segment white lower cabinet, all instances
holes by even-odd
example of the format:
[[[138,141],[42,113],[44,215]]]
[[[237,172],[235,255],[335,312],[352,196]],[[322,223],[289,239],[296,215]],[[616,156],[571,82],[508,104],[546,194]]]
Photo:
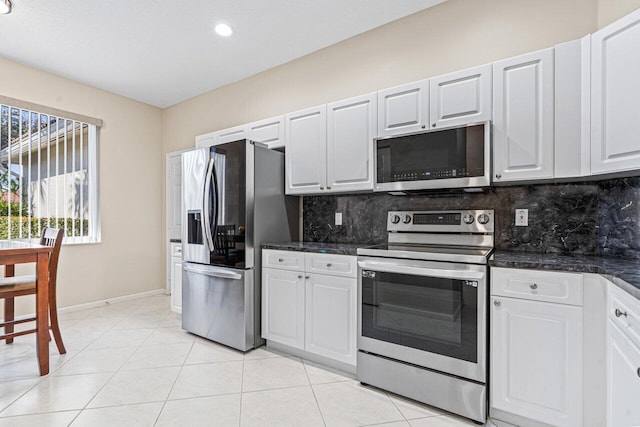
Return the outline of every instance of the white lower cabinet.
[[[622,291],[613,284],[609,284],[608,300],[607,345],[607,425],[612,427],[623,426],[640,426],[640,301]]]
[[[353,365],[356,365],[356,329],[354,313],[356,306],[356,288],[354,284],[355,280],[351,278],[339,277],[317,274],[310,274],[305,286],[306,300],[305,348],[308,351]]]
[[[171,310],[178,313],[182,313],[182,247],[180,243],[171,243],[171,257],[170,266],[171,288]]]
[[[499,289],[498,283],[492,278],[490,354],[490,405],[491,417],[520,426],[546,424],[556,426],[583,426],[583,310],[581,306],[545,302],[528,299],[513,298],[495,294],[494,289]],[[518,275],[520,270],[503,269],[507,274]],[[529,283],[532,289],[539,289],[536,278]],[[548,280],[548,271],[540,281]],[[574,285],[582,287],[581,283]]]
[[[263,313],[262,332],[263,338],[281,343],[299,349],[304,349],[305,291],[303,274],[299,272],[267,268],[262,268]]]
[[[262,336],[270,342],[277,343],[347,365],[356,366],[356,324],[357,304],[356,300],[357,284],[354,256],[291,252],[290,253],[305,260],[306,271],[295,271],[288,267],[279,268],[263,267],[262,272]],[[263,265],[273,265],[272,259],[285,259],[279,255],[283,251],[262,250]],[[322,274],[313,272],[321,264],[327,268]],[[349,263],[349,268],[341,268]]]

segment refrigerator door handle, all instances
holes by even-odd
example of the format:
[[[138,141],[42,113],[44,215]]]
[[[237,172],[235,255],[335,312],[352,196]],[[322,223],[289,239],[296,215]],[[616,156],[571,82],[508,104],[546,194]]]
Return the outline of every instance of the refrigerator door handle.
[[[203,225],[205,237],[209,251],[213,251],[215,249],[213,239],[211,227],[211,223],[209,214],[210,208],[210,200],[209,196],[211,187],[211,178],[213,174],[213,168],[214,160],[215,159],[211,158],[208,163],[205,178],[205,182],[203,198],[203,214],[204,218]]]
[[[204,268],[200,268],[190,265],[184,265],[183,268],[186,271],[209,276],[221,278],[235,280],[239,280],[243,278],[242,274],[231,271],[224,269],[219,269],[210,267]]]
[[[214,197],[215,201],[214,210],[214,221],[213,230],[210,230],[210,233],[212,233],[212,250],[216,249],[214,245],[216,243],[213,239],[214,236],[217,236],[217,231],[219,216],[219,192],[217,175],[217,171],[215,167],[215,163],[212,158],[212,174],[214,186]]]

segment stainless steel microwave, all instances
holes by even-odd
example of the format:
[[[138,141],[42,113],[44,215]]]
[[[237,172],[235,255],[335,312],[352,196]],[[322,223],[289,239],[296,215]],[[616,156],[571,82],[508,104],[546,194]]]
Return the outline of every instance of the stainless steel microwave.
[[[463,126],[386,138],[376,139],[374,155],[375,180],[374,191],[386,191],[391,192],[412,190],[447,189],[460,189],[490,186],[490,166],[491,130],[490,121]]]

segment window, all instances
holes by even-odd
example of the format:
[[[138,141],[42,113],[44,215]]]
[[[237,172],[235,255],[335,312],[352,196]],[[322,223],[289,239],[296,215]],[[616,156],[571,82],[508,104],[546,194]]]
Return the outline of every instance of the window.
[[[0,239],[21,239],[38,238],[45,226],[65,229],[65,243],[98,242],[99,238],[97,195],[97,127],[93,124],[7,105],[0,103]]]

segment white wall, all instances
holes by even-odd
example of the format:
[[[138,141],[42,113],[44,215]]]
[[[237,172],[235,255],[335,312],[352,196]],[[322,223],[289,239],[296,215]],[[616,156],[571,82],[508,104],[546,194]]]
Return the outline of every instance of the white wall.
[[[163,205],[164,176],[161,131],[161,110],[157,108],[40,71],[0,58],[0,93],[7,96],[102,119],[104,124],[99,133],[99,191],[102,232],[102,244],[63,246],[61,251],[58,278],[59,306],[67,306],[156,289],[164,288]],[[33,303],[24,297],[18,299],[17,312],[33,312]]]

